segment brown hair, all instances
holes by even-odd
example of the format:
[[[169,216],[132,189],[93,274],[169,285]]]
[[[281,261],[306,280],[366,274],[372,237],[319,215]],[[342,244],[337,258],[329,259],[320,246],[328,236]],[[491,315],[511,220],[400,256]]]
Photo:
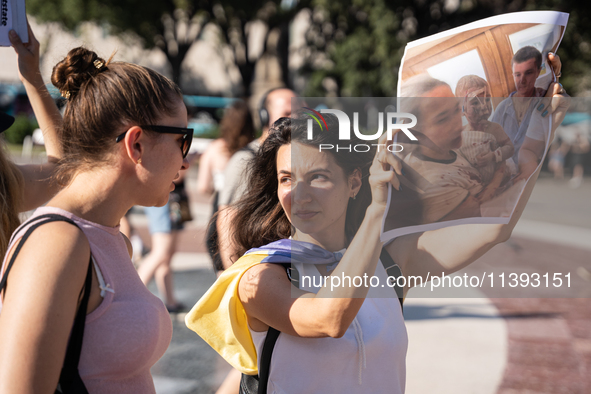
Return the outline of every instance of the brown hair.
[[[74,172],[107,161],[107,154],[114,145],[116,136],[122,127],[134,125],[153,124],[163,115],[174,115],[175,105],[182,96],[180,89],[169,79],[150,69],[130,63],[105,61],[94,52],[81,46],[70,51],[66,57],[54,67],[51,78],[52,82],[68,100],[60,133],[60,139],[63,149],[63,157],[58,166],[56,177],[60,184],[67,184]]]
[[[238,100],[225,110],[224,115],[220,123],[220,133],[221,137],[225,142],[231,156],[232,155],[245,146],[255,138],[255,128],[254,128],[252,116],[247,105],[242,100]]]
[[[283,210],[277,195],[278,184],[277,175],[277,152],[281,146],[295,142],[317,147],[321,144],[337,145],[339,141],[339,127],[337,117],[331,114],[323,114],[327,124],[327,130],[321,130],[317,124],[313,125],[313,140],[307,140],[307,119],[281,118],[275,122],[268,136],[248,166],[248,190],[245,196],[235,204],[235,218],[232,237],[238,253],[242,255],[250,248],[259,247],[280,239],[288,238],[292,232],[292,227]],[[359,152],[343,150],[337,153],[330,151],[338,166],[342,168],[346,177],[350,176],[356,170],[361,170],[362,185],[355,199],[350,199],[347,208],[345,230],[346,235],[350,240],[355,235],[365,215],[365,211],[371,202],[371,192],[368,180],[370,166],[374,155],[373,151]],[[352,134],[351,144],[362,142]]]
[[[540,69],[542,62],[542,55],[539,50],[532,46],[526,46],[519,49],[513,56],[511,64],[512,66],[517,63],[522,63],[527,61],[534,58],[535,62],[536,68]]]
[[[0,256],[4,257],[7,251],[8,243],[10,236],[20,224],[18,213],[22,210],[20,205],[22,204],[24,189],[22,173],[18,169],[7,157],[4,151],[4,147],[0,145],[0,213],[2,221],[0,228]]]

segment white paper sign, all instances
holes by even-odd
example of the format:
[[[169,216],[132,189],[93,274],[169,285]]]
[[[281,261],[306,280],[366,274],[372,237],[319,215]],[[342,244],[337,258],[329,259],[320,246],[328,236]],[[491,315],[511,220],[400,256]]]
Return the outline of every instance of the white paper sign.
[[[399,141],[404,148],[395,154],[403,165],[404,175],[400,177],[401,190],[389,189],[388,206],[382,224],[382,241],[388,241],[402,235],[469,223],[508,223],[525,186],[525,182],[542,163],[550,142],[551,118],[540,110],[541,99],[555,77],[547,60],[547,52],[556,52],[563,37],[569,14],[549,11],[537,11],[501,15],[479,21],[412,42],[407,44],[399,73],[397,110],[417,114],[418,122],[413,132],[419,133],[419,141]],[[531,77],[525,78],[526,70]]]
[[[0,46],[11,46],[8,34],[10,30],[15,30],[23,42],[28,42],[28,33],[26,17],[25,0],[0,0]]]

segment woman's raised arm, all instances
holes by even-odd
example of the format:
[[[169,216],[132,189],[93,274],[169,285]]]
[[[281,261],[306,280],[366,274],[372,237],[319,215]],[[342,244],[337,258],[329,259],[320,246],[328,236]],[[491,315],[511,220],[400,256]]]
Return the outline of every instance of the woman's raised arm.
[[[45,85],[39,69],[39,44],[32,30],[28,24],[29,39],[29,43],[23,43],[14,30],[11,31],[9,37],[17,56],[19,77],[25,88],[29,99],[40,127],[43,133],[45,146],[48,157],[48,161],[55,161],[60,159],[62,151],[57,136],[57,132],[62,122],[62,117],[59,111]]]
[[[62,150],[58,138],[58,130],[62,122],[62,117],[55,103],[49,93],[43,81],[39,68],[39,44],[29,25],[29,42],[24,44],[13,29],[8,36],[17,55],[19,77],[24,85],[40,128],[43,133],[48,162],[41,165],[24,165],[18,166],[24,176],[24,202],[22,209],[26,211],[38,207],[50,199],[57,191],[59,187],[51,182],[51,176],[55,168],[55,164],[62,158]]]

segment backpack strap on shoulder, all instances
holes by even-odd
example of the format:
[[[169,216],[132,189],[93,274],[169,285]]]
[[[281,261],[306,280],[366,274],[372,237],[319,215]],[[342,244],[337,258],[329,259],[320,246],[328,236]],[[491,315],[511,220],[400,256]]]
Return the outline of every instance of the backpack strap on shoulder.
[[[271,360],[274,348],[277,340],[281,332],[269,326],[267,333],[262,349],[258,375],[248,375],[242,374],[240,385],[239,394],[266,394],[267,391]],[[299,271],[289,263],[283,263],[281,264],[286,270],[287,277],[294,286],[298,287],[299,283]]]
[[[259,374],[259,384],[257,394],[266,394],[270,370],[271,359],[274,347],[279,336],[280,333],[281,332],[271,327],[269,327],[262,350]]]
[[[35,229],[46,223],[58,221],[62,221],[67,222],[77,227],[78,227],[75,222],[68,218],[60,215],[54,214],[47,214],[45,215],[41,215],[30,220],[25,224],[34,223],[27,230],[22,237],[6,267],[2,280],[0,282],[0,291],[4,290],[4,289],[7,284],[7,280],[8,274],[12,267],[16,259],[18,254],[22,248],[25,242],[30,236]],[[11,236],[11,243],[13,242],[15,237],[18,230]]]
[[[395,282],[398,277],[402,276],[402,272],[400,268],[394,261],[390,255],[387,251],[385,247],[383,247],[380,254],[380,260],[385,269],[388,276],[389,283],[395,283],[393,287],[395,290],[399,300],[402,309],[403,309],[404,293],[404,289]]]

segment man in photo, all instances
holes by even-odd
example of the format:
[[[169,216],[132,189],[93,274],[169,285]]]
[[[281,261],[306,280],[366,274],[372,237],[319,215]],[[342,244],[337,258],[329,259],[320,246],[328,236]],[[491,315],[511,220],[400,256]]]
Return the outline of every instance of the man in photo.
[[[525,46],[517,51],[512,59],[512,72],[515,84],[516,91],[512,92],[508,98],[502,101],[496,109],[492,119],[493,122],[500,124],[514,145],[513,164],[517,165],[518,161],[518,153],[524,140],[529,124],[532,113],[536,107],[543,108],[543,105],[536,99],[545,96],[545,90],[541,88],[536,88],[535,84],[541,70],[542,62],[542,54],[535,47],[529,46]]]

